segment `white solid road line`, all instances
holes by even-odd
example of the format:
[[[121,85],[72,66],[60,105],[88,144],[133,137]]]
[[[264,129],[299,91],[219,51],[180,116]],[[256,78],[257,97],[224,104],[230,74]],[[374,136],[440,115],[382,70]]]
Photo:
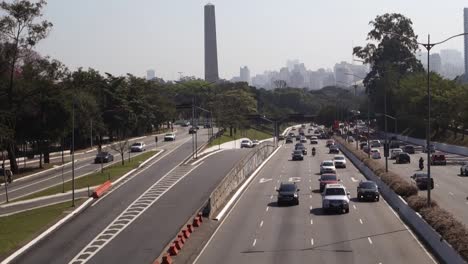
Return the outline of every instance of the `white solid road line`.
[[[196,165],[200,162],[209,157],[218,153],[222,151],[224,151],[224,149],[219,149],[221,150],[217,150],[210,153],[206,155],[192,163],[192,165]]]
[[[370,244],[374,244],[373,243],[370,237],[368,237],[368,240]]]
[[[260,171],[265,165],[280,149],[281,148],[277,148],[266,160],[261,163],[259,167],[255,170],[236,192],[226,204],[225,206],[219,213],[214,219],[219,221],[230,207],[247,187],[251,181],[255,178]],[[273,186],[273,187],[276,192],[276,186]]]
[[[311,244],[312,247],[314,244],[314,239],[312,237],[310,240]]]
[[[427,255],[435,264],[437,263],[430,253],[427,250],[422,244],[416,236],[408,227],[399,216],[387,202],[384,198],[383,200],[386,204],[390,210],[396,217],[400,222],[412,236],[419,245]]]
[[[27,250],[32,247],[41,240],[57,229],[71,218],[80,212],[90,203],[94,200],[94,198],[90,198],[87,200],[80,206],[45,231],[18,250],[1,262],[0,264],[7,264],[14,260],[17,257],[22,254]]]

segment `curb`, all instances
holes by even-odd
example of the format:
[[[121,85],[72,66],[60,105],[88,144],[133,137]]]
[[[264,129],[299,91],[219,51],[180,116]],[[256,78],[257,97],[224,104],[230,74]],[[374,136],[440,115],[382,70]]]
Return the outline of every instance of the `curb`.
[[[72,218],[80,213],[85,209],[92,203],[94,199],[92,198],[88,198],[84,203],[69,214],[60,220],[55,224],[25,245],[1,262],[0,263],[1,264],[5,264],[9,263],[23,254],[32,247],[40,241],[47,237],[48,236]]]

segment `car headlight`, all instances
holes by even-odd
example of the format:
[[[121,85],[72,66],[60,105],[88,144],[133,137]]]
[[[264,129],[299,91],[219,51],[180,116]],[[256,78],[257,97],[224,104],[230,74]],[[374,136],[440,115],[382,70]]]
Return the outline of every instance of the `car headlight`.
[[[298,194],[294,194],[294,198],[297,198],[298,196]]]

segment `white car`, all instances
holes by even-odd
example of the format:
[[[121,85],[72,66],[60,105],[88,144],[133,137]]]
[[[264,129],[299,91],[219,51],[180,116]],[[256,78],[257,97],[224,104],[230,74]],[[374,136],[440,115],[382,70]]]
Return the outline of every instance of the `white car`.
[[[240,147],[243,148],[249,148],[253,147],[253,145],[252,141],[248,139],[245,139],[241,141]]]
[[[349,213],[349,206],[350,198],[349,200],[350,193],[346,189],[344,185],[340,184],[327,184],[324,189],[322,193],[322,209],[325,211],[329,211],[333,210],[344,213]]]
[[[320,174],[329,173],[336,174],[336,168],[333,161],[331,160],[325,160],[321,162],[320,169]]]
[[[381,147],[382,145],[380,141],[381,140],[371,140],[369,143],[371,147]]]
[[[400,148],[393,148],[395,149],[390,149],[390,159],[396,159],[397,155],[402,152],[404,151]]]
[[[319,140],[318,140],[317,136],[312,136],[310,139],[310,144],[319,144]]]
[[[374,148],[370,150],[370,156],[374,159],[381,159],[381,154],[379,149]]]
[[[142,142],[136,142],[131,145],[130,150],[132,152],[142,152],[146,150],[146,145]]]
[[[333,160],[334,162],[335,167],[338,168],[346,168],[346,165],[347,163],[344,155],[335,155]]]
[[[165,133],[164,140],[165,141],[175,141],[176,139],[176,137],[175,133],[167,133],[166,135]]]

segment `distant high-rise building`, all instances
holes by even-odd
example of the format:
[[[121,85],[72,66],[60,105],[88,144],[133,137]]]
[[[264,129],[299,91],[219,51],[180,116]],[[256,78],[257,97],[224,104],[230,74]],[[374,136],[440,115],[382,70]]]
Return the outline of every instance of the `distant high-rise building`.
[[[151,80],[155,78],[156,77],[155,74],[155,70],[151,69],[149,70],[147,70],[146,74],[146,78],[147,80]]]
[[[205,80],[211,82],[219,80],[218,70],[217,49],[216,27],[215,12],[215,6],[212,4],[208,4],[204,6],[204,34],[205,40],[204,44],[205,50]]]
[[[240,68],[240,81],[242,82],[246,82],[250,84],[250,71],[247,66],[245,66]]]
[[[437,53],[433,53],[431,54],[430,55],[430,71],[435,72],[441,74],[442,72],[442,63],[441,56]]]
[[[467,78],[468,80],[468,35],[465,35],[464,38],[464,53],[465,71],[465,78]],[[467,33],[468,33],[468,8],[464,8],[464,32]]]

